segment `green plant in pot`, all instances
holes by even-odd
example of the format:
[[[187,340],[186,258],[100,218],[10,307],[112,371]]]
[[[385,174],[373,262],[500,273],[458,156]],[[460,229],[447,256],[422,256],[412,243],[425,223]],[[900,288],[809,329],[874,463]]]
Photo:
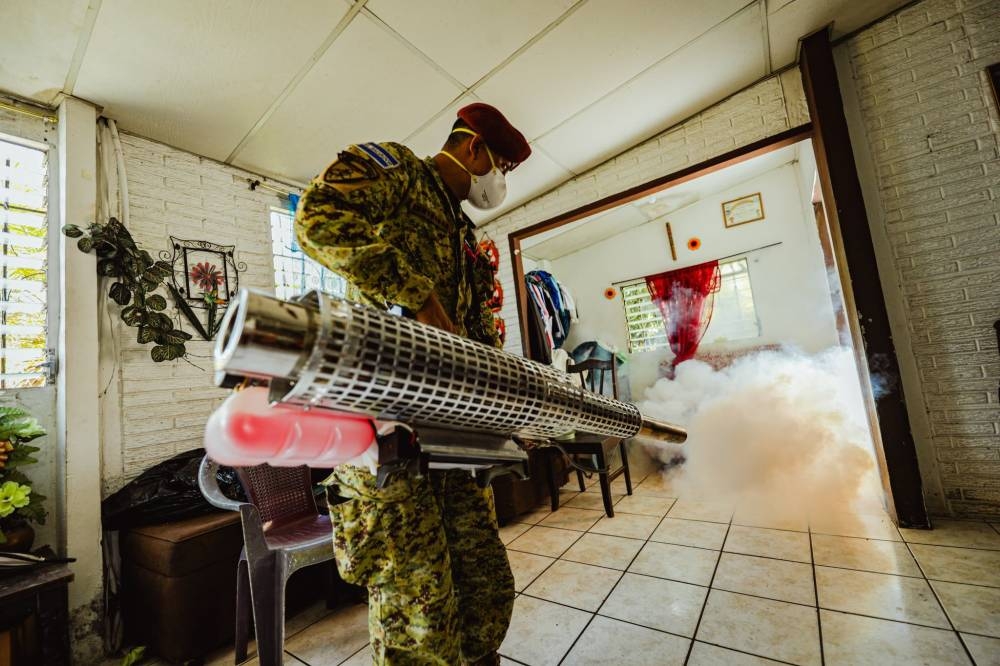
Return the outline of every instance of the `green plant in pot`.
[[[45,497],[33,490],[30,478],[21,471],[21,467],[38,462],[32,455],[41,449],[32,445],[28,443],[46,434],[36,419],[20,407],[0,406],[0,550],[15,550],[25,552],[30,550],[34,537],[34,531],[30,523],[44,524],[47,513],[43,506]]]

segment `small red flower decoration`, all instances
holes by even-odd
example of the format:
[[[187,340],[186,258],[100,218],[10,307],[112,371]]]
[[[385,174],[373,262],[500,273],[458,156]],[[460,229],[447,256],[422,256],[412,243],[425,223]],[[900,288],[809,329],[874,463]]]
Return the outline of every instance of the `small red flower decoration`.
[[[222,284],[224,279],[221,271],[213,264],[206,262],[202,262],[194,265],[189,274],[193,282],[201,289],[205,292],[213,292]]]

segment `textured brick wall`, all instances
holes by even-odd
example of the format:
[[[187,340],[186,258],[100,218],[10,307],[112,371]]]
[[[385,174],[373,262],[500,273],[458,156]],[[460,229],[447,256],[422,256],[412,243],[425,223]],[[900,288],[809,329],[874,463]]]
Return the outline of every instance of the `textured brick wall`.
[[[251,174],[142,138],[122,133],[130,208],[130,230],[139,245],[154,255],[170,248],[169,236],[236,245],[236,260],[246,262],[247,270],[240,274],[240,286],[273,289],[273,271],[269,216],[271,207],[282,205],[275,193],[266,190],[250,191],[246,180]],[[197,337],[187,345],[191,362],[180,361],[155,363],[149,358],[150,345],[138,345],[133,331],[116,322],[112,341],[102,339],[102,348],[113,349],[104,367],[108,388],[102,406],[109,417],[104,420],[105,488],[109,492],[152,465],[179,452],[201,446],[204,425],[208,416],[226,394],[212,385],[211,343],[201,339],[187,322],[178,318],[182,328]],[[168,313],[177,318],[170,299]]]
[[[635,186],[808,122],[808,113],[798,69],[792,68],[747,88],[685,121],[638,145],[486,225],[484,231],[496,240],[501,252],[500,278],[506,297],[502,314],[507,324],[507,351],[521,354],[521,343],[511,261],[506,240],[509,233]]]
[[[848,44],[850,67],[867,144],[854,150],[867,149],[874,168],[874,180],[865,197],[876,196],[880,219],[870,220],[889,240],[893,277],[903,296],[902,318],[911,342],[918,386],[929,426],[925,444],[932,451],[947,510],[960,515],[1000,517],[1000,408],[997,397],[1000,363],[992,323],[1000,317],[1000,160],[998,149],[1000,122],[984,67],[1000,61],[1000,4],[995,0],[926,0],[887,18],[852,38]]]

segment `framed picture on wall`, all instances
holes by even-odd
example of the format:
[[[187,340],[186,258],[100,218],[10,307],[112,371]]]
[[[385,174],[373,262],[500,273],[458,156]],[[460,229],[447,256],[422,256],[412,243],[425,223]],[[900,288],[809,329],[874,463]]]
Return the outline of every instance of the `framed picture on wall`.
[[[761,195],[760,192],[722,203],[724,222],[727,228],[764,219],[765,215]]]

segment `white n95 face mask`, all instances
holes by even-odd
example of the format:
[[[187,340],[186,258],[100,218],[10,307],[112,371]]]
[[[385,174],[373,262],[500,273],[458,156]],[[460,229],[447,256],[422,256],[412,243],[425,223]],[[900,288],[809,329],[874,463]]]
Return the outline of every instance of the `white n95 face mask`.
[[[467,198],[471,205],[480,210],[486,210],[493,209],[501,205],[505,198],[507,191],[505,176],[494,164],[490,171],[480,177],[470,173],[471,181]],[[493,160],[491,155],[491,165]]]
[[[491,170],[485,174],[480,176],[471,173],[460,161],[447,151],[443,150],[439,152],[451,158],[456,164],[470,175],[471,181],[467,199],[473,207],[482,210],[489,210],[500,206],[506,197],[507,187],[504,174],[495,164],[490,150],[487,145],[486,149],[491,163]]]

